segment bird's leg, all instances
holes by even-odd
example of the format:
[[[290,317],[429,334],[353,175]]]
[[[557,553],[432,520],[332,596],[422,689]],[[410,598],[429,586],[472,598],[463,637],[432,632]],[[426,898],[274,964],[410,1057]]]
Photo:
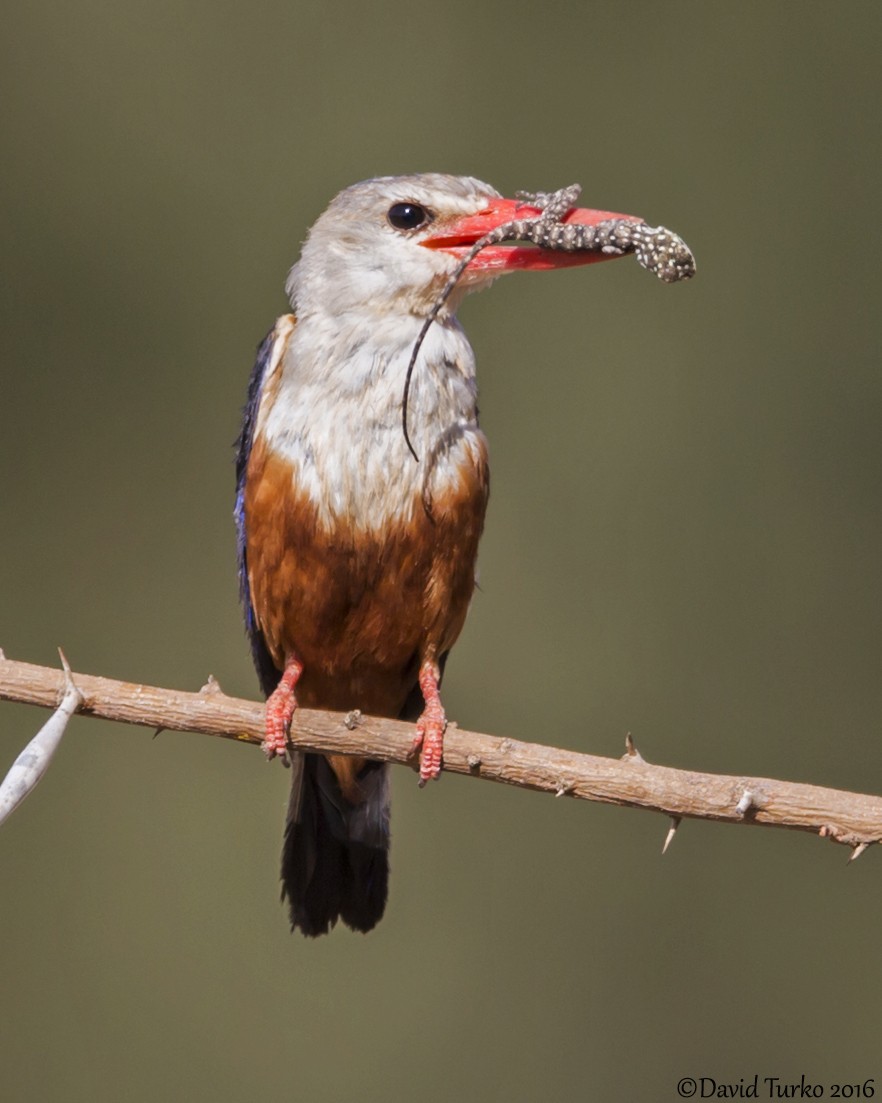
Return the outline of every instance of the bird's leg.
[[[284,672],[276,688],[267,700],[265,716],[265,736],[262,746],[268,760],[280,755],[285,766],[289,764],[287,753],[289,727],[297,705],[294,689],[303,671],[303,663],[292,653],[287,658]]]
[[[436,661],[427,659],[422,664],[419,674],[419,683],[425,703],[425,707],[416,725],[417,731],[413,743],[413,752],[421,751],[420,760],[420,779],[419,784],[422,788],[428,780],[436,779],[440,775],[443,752],[443,738],[447,722],[439,691],[440,671]]]

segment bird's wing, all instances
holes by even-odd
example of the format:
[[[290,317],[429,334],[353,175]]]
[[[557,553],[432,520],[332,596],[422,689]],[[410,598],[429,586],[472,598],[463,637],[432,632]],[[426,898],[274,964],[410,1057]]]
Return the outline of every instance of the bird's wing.
[[[250,378],[241,431],[236,443],[236,499],[234,513],[237,532],[237,546],[240,596],[245,616],[245,624],[261,686],[267,696],[275,689],[281,673],[273,662],[256,618],[251,601],[247,559],[247,539],[244,500],[248,462],[253,444],[265,382],[277,367],[295,323],[294,316],[284,315],[278,319],[275,325],[258,347],[256,359]]]

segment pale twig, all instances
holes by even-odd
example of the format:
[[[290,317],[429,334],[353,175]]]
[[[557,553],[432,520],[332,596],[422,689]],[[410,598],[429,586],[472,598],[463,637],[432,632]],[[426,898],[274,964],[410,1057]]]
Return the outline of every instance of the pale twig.
[[[0,786],[0,823],[4,822],[25,799],[45,774],[70,720],[82,703],[83,697],[73,681],[70,668],[63,653],[59,648],[59,653],[63,667],[63,696],[54,713],[18,756]],[[5,658],[0,658],[0,663],[6,664]]]
[[[622,759],[611,759],[467,731],[450,724],[445,736],[443,770],[565,796],[657,811],[677,820],[684,817],[809,831],[859,850],[862,845],[882,841],[882,798],[782,780],[701,773],[655,765],[640,758],[629,740],[629,753]],[[188,693],[76,674],[74,680],[83,697],[82,714],[172,731],[194,731],[260,745],[264,737],[264,705],[227,696],[218,688],[210,692]],[[297,709],[290,740],[299,749],[372,758],[414,766],[412,724],[360,715]],[[49,668],[5,660],[0,661],[0,698],[55,708],[65,683],[64,675]],[[746,791],[763,799],[744,809]]]

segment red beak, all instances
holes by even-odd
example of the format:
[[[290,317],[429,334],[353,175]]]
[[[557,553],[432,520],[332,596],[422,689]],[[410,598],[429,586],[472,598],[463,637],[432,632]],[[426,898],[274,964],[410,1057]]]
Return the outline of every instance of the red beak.
[[[529,219],[539,217],[542,213],[540,209],[518,200],[496,198],[476,214],[453,220],[438,221],[437,230],[421,242],[425,247],[444,250],[460,258],[483,236],[500,225],[516,219]],[[467,272],[503,273],[514,270],[543,270],[588,264],[616,258],[602,253],[589,251],[567,252],[536,247],[503,244],[485,248],[468,264]],[[573,208],[561,219],[565,223],[576,223],[592,225],[608,220],[644,221],[640,217],[607,211]]]

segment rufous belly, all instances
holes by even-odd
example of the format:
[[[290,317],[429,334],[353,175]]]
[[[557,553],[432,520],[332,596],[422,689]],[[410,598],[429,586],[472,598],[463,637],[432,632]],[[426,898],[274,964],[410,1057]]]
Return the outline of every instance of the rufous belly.
[[[457,469],[448,486],[435,493],[428,509],[421,499],[402,503],[401,519],[386,525],[382,532],[341,520],[330,527],[319,523],[315,506],[306,494],[298,494],[293,466],[257,439],[249,460],[245,496],[248,572],[252,606],[271,655],[280,671],[288,655],[296,654],[305,666],[296,691],[300,705],[345,711],[356,708],[373,715],[397,716],[414,684],[423,658],[436,658],[450,648],[462,629],[474,587],[476,555],[486,507],[488,488],[486,455]]]

